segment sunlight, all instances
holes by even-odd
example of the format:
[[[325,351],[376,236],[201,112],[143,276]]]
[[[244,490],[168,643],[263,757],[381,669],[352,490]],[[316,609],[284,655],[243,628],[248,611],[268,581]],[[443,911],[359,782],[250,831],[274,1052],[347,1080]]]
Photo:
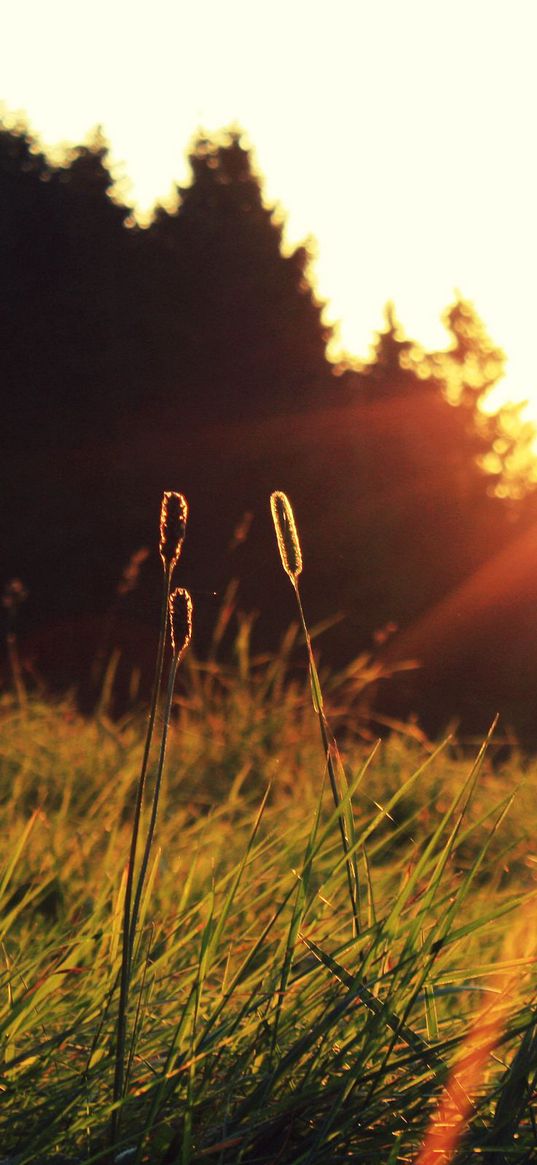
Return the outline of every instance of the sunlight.
[[[3,14],[0,60],[8,116],[0,124],[1,353],[6,449],[0,592],[0,826],[4,855],[0,877],[2,1162],[254,1162],[390,1161],[531,1160],[536,1136],[537,623],[537,377],[534,352],[536,27],[536,2],[333,0],[328,7],[303,0],[179,2],[27,0]]]
[[[532,62],[536,16],[533,4],[519,4],[515,22],[507,10],[477,0],[472,6],[454,0],[447,12],[418,0],[369,6],[334,0],[329,19],[302,0],[291,6],[276,0],[259,36],[259,21],[248,0],[232,0],[224,7],[213,0],[187,14],[169,0],[155,0],[150,19],[140,19],[124,0],[111,7],[97,0],[87,18],[65,0],[53,0],[46,6],[32,0],[23,7],[11,6],[0,55],[5,99],[11,110],[23,109],[47,146],[82,140],[96,123],[103,124],[122,191],[142,216],[189,177],[184,151],[200,126],[210,131],[232,123],[246,127],[264,180],[267,200],[283,209],[289,245],[311,238],[315,252],[312,273],[330,319],[339,324],[334,348],[365,357],[387,299],[392,299],[407,335],[426,347],[440,347],[445,338],[440,319],[457,286],[475,305],[492,338],[509,355],[508,370],[493,400],[528,400],[527,415],[537,420],[537,378],[533,350],[532,289],[537,260],[534,209],[537,194],[535,174],[527,142],[532,140],[536,77]]]

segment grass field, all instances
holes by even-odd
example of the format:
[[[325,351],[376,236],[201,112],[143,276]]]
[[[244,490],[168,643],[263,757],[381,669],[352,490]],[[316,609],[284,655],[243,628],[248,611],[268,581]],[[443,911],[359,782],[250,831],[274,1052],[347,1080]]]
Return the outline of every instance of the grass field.
[[[277,491],[270,499],[280,555],[297,600],[305,669],[289,668],[298,628],[288,631],[276,656],[251,657],[251,618],[239,617],[230,662],[218,663],[218,649],[233,612],[229,593],[205,663],[191,654],[192,602],[186,590],[170,588],[185,534],[188,506],[182,494],[163,494],[159,547],[164,568],[160,634],[150,712],[133,710],[120,721],[108,715],[113,660],[94,716],[82,719],[74,700],[46,701],[26,693],[12,623],[8,643],[14,685],[0,705],[0,806],[3,849],[0,890],[1,1165],[103,1163],[313,1165],[328,1163],[534,1162],[537,1152],[536,874],[535,765],[512,756],[509,764],[494,763],[494,739],[487,739],[470,758],[451,739],[434,747],[409,726],[381,744],[364,741],[360,693],[376,669],[363,659],[339,676],[319,677],[299,592],[302,556],[290,503]],[[171,658],[165,698],[161,693],[168,640]]]
[[[2,1044],[0,1161],[17,1163],[46,1161],[257,1162],[522,1162],[535,1160],[537,824],[534,765],[514,758],[502,767],[494,764],[494,743],[473,758],[460,755],[453,741],[434,749],[399,733],[373,749],[353,732],[352,704],[345,709],[345,684],[333,689],[353,807],[359,890],[359,934],[354,933],[340,834],[306,679],[287,676],[288,644],[276,658],[250,659],[247,620],[239,629],[232,663],[202,665],[187,656],[177,690],[155,840],[141,905],[127,1015],[126,1085],[116,1118],[115,1145],[110,1140],[124,892],[135,795],[146,726],[145,714],[133,712],[120,723],[110,720],[104,706],[92,719],[81,719],[72,701],[19,703],[8,694],[1,705],[0,788],[3,849],[0,888],[2,978],[0,1009]]]

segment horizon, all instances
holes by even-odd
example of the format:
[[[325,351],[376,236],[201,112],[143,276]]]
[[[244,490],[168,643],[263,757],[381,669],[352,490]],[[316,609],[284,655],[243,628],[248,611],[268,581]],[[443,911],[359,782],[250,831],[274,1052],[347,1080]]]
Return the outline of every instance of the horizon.
[[[314,243],[309,277],[330,322],[336,325],[336,346],[350,357],[365,358],[390,299],[407,336],[428,349],[442,347],[448,338],[440,318],[457,290],[474,304],[492,339],[508,356],[507,374],[495,394],[498,399],[531,400],[531,415],[537,421],[537,382],[532,349],[532,273],[537,262],[533,212],[537,190],[527,150],[537,81],[531,70],[532,33],[537,24],[534,7],[523,0],[508,15],[501,6],[476,2],[468,12],[461,1],[436,7],[414,0],[402,10],[391,0],[371,12],[368,5],[336,0],[328,21],[299,0],[289,10],[278,0],[262,21],[243,0],[234,0],[224,12],[211,0],[196,14],[169,0],[155,0],[150,22],[122,0],[109,12],[100,0],[87,12],[74,13],[64,0],[53,0],[45,12],[32,0],[23,11],[10,11],[3,64],[5,110],[25,113],[30,130],[49,153],[63,144],[81,144],[98,124],[110,144],[112,169],[124,197],[143,216],[188,177],[187,148],[199,128],[211,134],[234,124],[243,128],[266,199],[283,216],[285,246]]]

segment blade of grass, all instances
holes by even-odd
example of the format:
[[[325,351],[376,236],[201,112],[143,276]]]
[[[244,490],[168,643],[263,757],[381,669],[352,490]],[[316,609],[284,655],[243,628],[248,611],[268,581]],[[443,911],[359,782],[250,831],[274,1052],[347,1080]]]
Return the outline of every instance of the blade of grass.
[[[275,1052],[277,1041],[280,1017],[291,970],[294,953],[304,916],[316,843],[319,827],[324,787],[324,780],[311,831],[308,837],[301,870],[298,880],[294,905],[287,936],[273,1021],[272,1032],[272,1056]]]
[[[305,936],[301,936],[305,945],[335,978],[349,988],[349,992],[356,997],[396,1035],[398,1039],[402,1039],[421,1060],[432,1073],[448,1088],[450,1096],[460,1113],[466,1117],[469,1105],[472,1112],[474,1106],[455,1077],[449,1080],[449,1069],[447,1064],[431,1045],[404,1023],[380,1001],[358,977],[352,975],[326,952]]]
[[[168,565],[164,571],[159,633],[155,670],[148,725],[145,740],[140,774],[138,782],[134,812],[124,901],[122,958],[120,974],[120,993],[117,1019],[115,1049],[115,1068],[113,1090],[113,1100],[114,1106],[111,1129],[111,1146],[116,1143],[119,1132],[119,1114],[118,1103],[123,1094],[124,1086],[124,1069],[126,1046],[127,1011],[132,951],[131,912],[136,856],[144,793],[161,683],[169,615],[169,601],[171,585],[172,566]]]

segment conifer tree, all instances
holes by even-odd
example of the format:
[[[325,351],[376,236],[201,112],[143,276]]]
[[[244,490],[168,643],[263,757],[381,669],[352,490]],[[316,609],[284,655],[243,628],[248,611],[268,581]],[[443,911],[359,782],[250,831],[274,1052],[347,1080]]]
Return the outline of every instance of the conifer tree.
[[[522,417],[524,402],[505,405],[495,410],[487,409],[487,396],[503,377],[506,364],[505,354],[490,338],[483,322],[471,302],[458,295],[442,317],[452,340],[446,349],[421,356],[422,372],[438,383],[445,398],[455,409],[461,436],[459,445],[484,474],[487,492],[501,498],[519,500],[533,491],[536,481],[534,444],[536,436],[535,427]]]
[[[373,344],[370,358],[363,363],[360,372],[360,385],[361,395],[372,402],[409,392],[416,392],[416,372],[411,366],[412,355],[416,347],[415,343],[406,337],[396,314],[395,307],[392,301],[388,301],[384,310],[386,327],[379,331]]]
[[[133,380],[138,344],[138,329],[132,326],[132,293],[134,270],[133,242],[124,226],[131,210],[115,197],[107,143],[98,127],[87,144],[74,148],[54,172],[52,182],[58,213],[57,247],[60,263],[54,288],[54,319],[52,324],[61,372],[64,417],[70,417],[72,431],[81,435],[103,431],[111,432],[134,402]]]
[[[0,380],[9,408],[5,410],[3,421],[4,436],[10,445],[21,433],[31,444],[32,429],[42,396],[41,383],[41,366],[47,363],[49,339],[43,301],[48,280],[55,265],[53,219],[50,191],[51,168],[27,126],[21,123],[12,124],[7,120],[0,128]]]
[[[197,138],[190,156],[192,182],[179,190],[176,211],[159,210],[146,236],[152,252],[153,276],[164,282],[166,303],[157,295],[162,311],[156,325],[163,335],[173,385],[181,382],[181,403],[189,410],[208,416],[231,417],[305,408],[319,401],[332,376],[324,355],[330,332],[321,319],[321,309],[308,280],[308,253],[303,245],[283,255],[283,228],[274,209],[264,204],[260,180],[253,168],[251,154],[237,131],[213,139]]]

